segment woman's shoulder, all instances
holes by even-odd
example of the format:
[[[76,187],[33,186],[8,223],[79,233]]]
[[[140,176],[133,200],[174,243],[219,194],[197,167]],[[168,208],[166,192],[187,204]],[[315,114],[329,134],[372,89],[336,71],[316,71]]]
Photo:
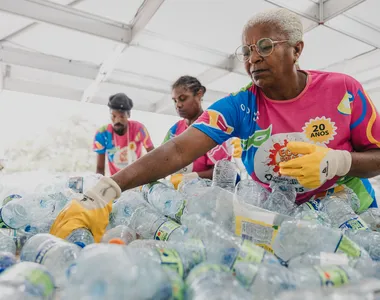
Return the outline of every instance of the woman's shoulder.
[[[308,75],[312,77],[312,82],[315,84],[321,84],[333,86],[336,86],[340,84],[345,86],[346,87],[350,87],[350,86],[359,84],[359,82],[351,76],[346,74],[337,72],[333,72],[314,70],[305,70],[305,72],[309,74]]]

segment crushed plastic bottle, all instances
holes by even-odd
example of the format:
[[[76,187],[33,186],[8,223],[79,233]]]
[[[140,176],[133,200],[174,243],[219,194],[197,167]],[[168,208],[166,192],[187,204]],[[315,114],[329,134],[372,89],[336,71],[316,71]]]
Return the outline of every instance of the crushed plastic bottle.
[[[88,230],[84,228],[80,228],[71,232],[69,236],[66,239],[67,241],[76,245],[82,248],[83,248],[89,245],[89,244],[93,244],[95,242],[92,233]]]
[[[15,255],[9,252],[0,252],[0,273],[1,273],[10,267],[16,264],[17,262]]]
[[[141,238],[148,239],[162,240],[163,241],[169,240],[182,239],[187,229],[174,221],[162,215],[148,203],[145,201],[139,193],[129,192],[122,195],[116,203],[114,203],[112,212],[110,216],[110,228],[120,225],[126,225],[133,229]]]
[[[186,299],[193,300],[244,300],[252,299],[252,295],[244,289],[232,275],[231,271],[225,266],[216,264],[204,263],[194,268],[186,279],[186,284],[188,288],[186,292]]]
[[[148,202],[160,212],[164,215],[169,217],[179,222],[186,204],[186,202],[182,194],[175,190],[169,187],[163,183],[158,182],[150,183],[150,187],[147,196]]]
[[[203,243],[198,240],[190,240],[184,243],[178,242],[166,242],[150,240],[136,240],[128,246],[132,248],[137,248],[142,255],[145,255],[154,261],[160,264],[165,268],[168,268],[178,273],[181,277],[186,278],[191,269],[198,264],[206,260],[206,252]]]
[[[14,254],[16,254],[16,244],[13,238],[9,236],[4,234],[0,231],[0,251],[3,252],[8,252]]]
[[[28,240],[28,241],[23,248],[20,257],[21,261],[32,261],[44,265],[55,278],[57,286],[63,286],[66,282],[66,270],[79,255],[81,248],[78,246],[70,243],[49,234],[37,234]]]
[[[237,178],[237,169],[234,163],[228,160],[224,159],[216,162],[214,166],[213,177],[213,181],[212,186],[217,186],[227,190],[233,193],[234,191]]]
[[[262,208],[285,215],[292,216],[297,208],[297,206],[295,202],[297,193],[294,187],[289,185],[284,185],[272,182],[270,184],[271,192],[268,196],[267,200],[264,202]]]
[[[107,231],[106,232],[102,238],[101,242],[104,243],[112,243],[123,244],[128,245],[129,244],[137,238],[135,231],[127,226],[123,225],[119,225]]]
[[[64,292],[62,299],[82,299],[86,298],[99,299],[134,299],[139,300],[152,299],[163,300],[172,298],[175,290],[181,294],[180,278],[171,273],[170,275],[159,265],[140,254],[137,249],[109,244],[92,244],[84,249],[68,273],[68,284]],[[184,295],[177,295],[179,300]]]
[[[328,215],[331,220],[334,227],[339,228],[343,230],[368,230],[368,225],[352,210],[351,205],[345,198],[341,198],[339,193],[324,198],[320,204],[320,210]]]
[[[52,300],[54,297],[55,287],[55,283],[53,278],[46,268],[45,266],[30,262],[21,262],[9,268],[0,275],[0,291],[1,289],[0,298],[2,300],[6,300],[10,299],[14,300],[31,299],[41,299]]]
[[[361,215],[360,213],[360,217],[371,229],[371,230],[380,232],[380,209],[378,208],[370,208],[364,212]]]
[[[257,182],[251,179],[245,179],[247,180],[242,180],[236,185],[235,192],[235,196],[239,198],[244,203],[258,207],[262,207],[264,203],[267,199],[269,194],[270,193]]]
[[[318,253],[322,252],[339,253],[345,253],[349,256],[357,259],[370,260],[369,254],[362,248],[346,236],[339,230],[323,226],[312,222],[295,220],[297,221],[286,221],[282,223],[272,246],[276,255],[284,261],[288,261],[293,258],[301,255],[304,253]]]

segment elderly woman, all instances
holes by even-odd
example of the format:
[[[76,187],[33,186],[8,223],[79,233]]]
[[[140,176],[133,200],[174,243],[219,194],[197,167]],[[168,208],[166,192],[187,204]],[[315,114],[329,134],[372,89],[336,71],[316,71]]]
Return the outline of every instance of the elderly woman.
[[[74,229],[81,227],[89,228],[98,241],[107,226],[112,200],[119,196],[121,191],[141,185],[174,173],[214,147],[233,137],[240,137],[243,150],[242,159],[248,172],[252,178],[267,188],[270,181],[279,181],[296,186],[298,194],[296,203],[300,204],[311,199],[341,190],[343,185],[351,187],[358,193],[361,200],[361,211],[373,205],[372,188],[366,179],[380,174],[380,122],[373,104],[358,81],[346,75],[326,72],[297,70],[297,62],[304,48],[302,24],[296,15],[284,9],[277,9],[258,14],[249,21],[243,30],[242,45],[236,51],[237,58],[244,63],[247,74],[252,79],[252,83],[240,91],[214,103],[186,131],[109,178],[104,178],[80,200],[74,201],[60,214],[50,232],[64,238]]]

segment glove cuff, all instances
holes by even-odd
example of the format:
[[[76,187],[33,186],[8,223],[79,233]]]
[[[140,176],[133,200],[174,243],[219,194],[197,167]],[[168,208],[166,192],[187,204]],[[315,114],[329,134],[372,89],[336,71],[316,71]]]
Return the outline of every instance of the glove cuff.
[[[121,193],[121,189],[120,188],[115,181],[108,177],[102,177],[94,187],[88,190],[84,196],[84,198],[88,198],[85,200],[87,209],[94,208],[102,208],[106,206],[110,202],[120,197]],[[81,204],[83,205],[83,201]]]
[[[345,176],[350,171],[352,163],[352,157],[350,152],[349,151],[341,150],[334,150],[337,151],[337,154],[339,157],[336,174],[338,176]]]

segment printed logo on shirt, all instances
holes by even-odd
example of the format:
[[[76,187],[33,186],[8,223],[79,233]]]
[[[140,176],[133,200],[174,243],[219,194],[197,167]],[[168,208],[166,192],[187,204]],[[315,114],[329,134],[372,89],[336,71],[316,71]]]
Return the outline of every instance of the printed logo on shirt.
[[[304,193],[310,190],[303,187],[295,178],[284,176],[279,172],[280,170],[279,164],[290,160],[299,157],[300,155],[293,153],[287,149],[287,144],[291,141],[298,141],[307,142],[304,134],[300,132],[295,132],[293,133],[285,133],[275,134],[271,136],[264,142],[261,145],[258,149],[254,157],[254,171],[259,180],[264,183],[268,184],[272,181],[294,186],[298,194],[299,193]]]
[[[307,139],[312,142],[318,144],[327,144],[335,138],[337,127],[335,127],[335,122],[332,122],[330,118],[324,117],[318,117],[314,119],[310,119],[305,125],[302,129]]]
[[[212,110],[207,110],[204,118],[203,119],[200,123],[213,128],[218,129],[228,134],[231,134],[234,130],[234,128],[228,125],[223,115],[219,112]]]
[[[272,131],[272,125],[271,125],[266,129],[260,130],[256,130],[253,135],[252,135],[247,139],[241,139],[241,142],[243,150],[245,151],[249,150],[252,146],[256,148],[260,147],[263,143],[267,141],[271,135]]]
[[[353,102],[354,98],[353,94],[350,92],[346,91],[346,92],[343,98],[339,104],[337,108],[338,112],[344,115],[351,115],[351,103]]]

